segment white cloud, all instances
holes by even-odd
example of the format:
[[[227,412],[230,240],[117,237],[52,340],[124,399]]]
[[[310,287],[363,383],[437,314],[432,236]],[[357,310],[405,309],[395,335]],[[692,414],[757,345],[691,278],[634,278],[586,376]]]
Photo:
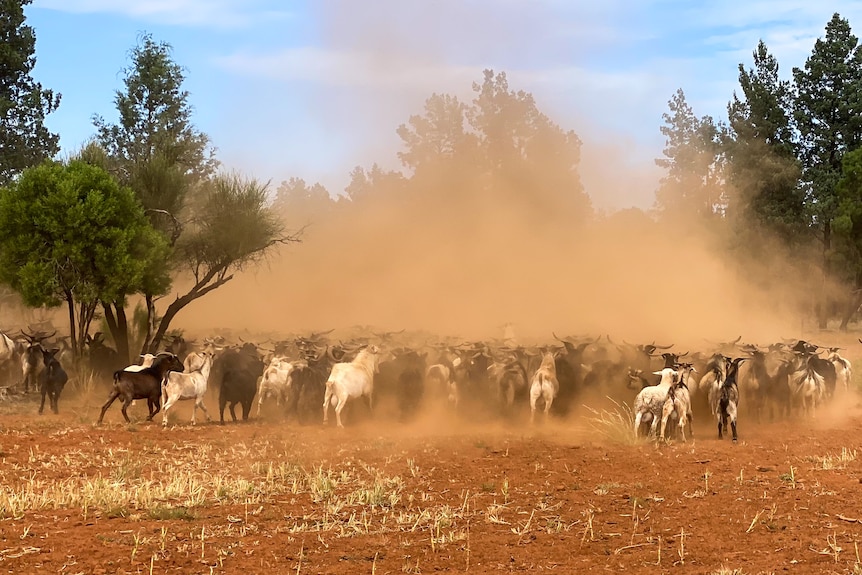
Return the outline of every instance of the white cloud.
[[[35,0],[32,7],[74,13],[108,13],[163,24],[226,28],[247,27],[262,21],[287,17],[289,13],[283,10],[267,8],[270,4],[274,6],[280,3],[264,0],[74,0]]]

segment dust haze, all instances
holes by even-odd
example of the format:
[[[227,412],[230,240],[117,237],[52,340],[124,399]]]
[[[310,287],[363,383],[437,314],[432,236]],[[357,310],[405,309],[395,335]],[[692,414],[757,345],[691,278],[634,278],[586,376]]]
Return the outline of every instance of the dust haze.
[[[641,154],[625,135],[583,132],[595,122],[572,125],[582,112],[571,109],[564,119],[537,103],[563,130],[573,129],[584,142],[579,170],[596,214],[586,221],[574,221],[563,197],[539,200],[530,193],[533,182],[511,183],[514,193],[489,195],[480,190],[438,191],[436,198],[410,196],[369,201],[332,214],[285,214],[286,226],[295,229],[310,223],[301,244],[285,247],[258,268],[244,271],[223,287],[185,309],[172,326],[197,331],[226,328],[285,333],[365,325],[388,330],[418,330],[467,338],[502,337],[504,323],[513,323],[516,335],[523,340],[548,339],[552,334],[605,334],[635,340],[673,340],[732,339],[739,335],[754,341],[799,334],[818,275],[800,276],[798,262],[775,247],[763,248],[767,259],[743,261],[727,248],[727,233],[683,218],[661,218],[637,208],[607,210],[606,205],[650,207],[658,179],[652,160],[632,161]],[[539,9],[525,11],[505,2],[492,14],[455,2],[419,7],[381,1],[360,12],[342,0],[317,3],[319,33],[333,50],[360,55],[367,66],[365,84],[353,92],[321,90],[321,102],[351,102],[340,113],[355,115],[374,157],[356,157],[356,164],[398,167],[391,145],[397,124],[422,111],[422,101],[436,91],[463,95],[486,67],[493,67],[519,53],[529,54],[548,16]],[[468,70],[454,65],[456,55],[477,64]],[[380,125],[393,109],[402,115],[393,125]],[[511,74],[511,89],[534,90]],[[768,236],[757,239],[770,246]]]
[[[552,334],[609,334],[634,340],[672,339],[699,342],[704,338],[728,340],[740,335],[754,342],[799,334],[810,278],[792,279],[799,274],[774,251],[770,263],[737,261],[723,248],[722,238],[683,221],[655,221],[641,210],[629,208],[580,224],[558,216],[553,206],[536,207],[527,191],[519,201],[474,200],[484,205],[467,209],[456,201],[412,204],[408,201],[353,207],[348,212],[311,224],[301,244],[285,247],[260,268],[239,274],[231,282],[185,309],[174,326],[200,330],[228,327],[252,331],[289,333],[364,325],[387,330],[420,330],[468,338],[503,336],[502,324],[511,322],[519,339],[549,339]]]

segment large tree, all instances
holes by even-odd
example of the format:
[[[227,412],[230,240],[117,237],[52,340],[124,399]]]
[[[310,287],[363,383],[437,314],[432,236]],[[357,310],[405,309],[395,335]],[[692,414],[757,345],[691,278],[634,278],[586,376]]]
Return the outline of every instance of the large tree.
[[[59,107],[60,95],[44,88],[32,78],[31,73],[35,65],[35,36],[32,27],[25,25],[24,6],[30,4],[32,0],[0,0],[0,96],[0,186],[7,184],[25,168],[37,165],[44,159],[53,157],[59,150],[59,136],[50,132],[44,124],[45,117]]]
[[[862,145],[862,52],[859,48],[857,37],[852,34],[849,22],[836,13],[826,26],[825,38],[818,39],[803,68],[793,68],[793,75],[795,88],[794,117],[800,138],[799,154],[803,169],[803,179],[813,227],[822,244],[823,274],[830,274],[830,262],[833,258],[832,226],[839,205],[835,187],[841,177],[843,155]],[[820,326],[826,327],[827,305],[821,305]]]
[[[146,209],[161,209],[178,212],[183,205],[184,197],[190,186],[210,176],[218,166],[208,136],[197,129],[191,121],[192,111],[189,92],[183,88],[185,75],[182,67],[173,60],[171,44],[155,41],[150,34],[142,34],[138,43],[130,52],[130,64],[124,71],[124,89],[116,91],[114,99],[120,121],[112,123],[97,115],[92,119],[97,130],[97,140],[115,162],[120,181],[134,186]],[[167,185],[166,177],[153,175],[166,169],[176,180]]]
[[[54,306],[67,302],[72,348],[80,354],[84,339],[101,301],[124,302],[126,297],[142,289],[144,278],[159,283],[163,289],[167,283],[167,270],[163,266],[158,274],[153,272],[167,258],[168,246],[162,235],[153,229],[131,190],[121,186],[104,169],[76,160],[64,165],[50,161],[24,171],[17,180],[0,191],[0,280],[15,289],[29,306]]]
[[[107,165],[122,183],[129,185],[138,197],[152,223],[168,239],[173,251],[163,264],[179,275],[191,275],[194,281],[189,291],[176,297],[160,317],[155,304],[165,287],[157,281],[143,281],[141,290],[148,314],[148,329],[143,345],[144,350],[157,350],[171,322],[185,306],[229,281],[234,272],[257,260],[278,244],[298,239],[295,235],[285,234],[276,216],[267,203],[266,187],[255,180],[232,175],[215,175],[217,164],[208,136],[193,126],[189,92],[183,88],[185,75],[182,67],[173,60],[171,46],[144,33],[130,54],[130,65],[125,71],[124,88],[114,95],[120,121],[111,123],[99,116],[93,117],[97,132],[96,140],[105,155],[89,149],[88,155]],[[127,338],[128,330],[124,301],[102,300],[106,320],[116,341]]]
[[[851,319],[862,303],[862,148],[858,148],[845,154],[842,163],[842,175],[836,186],[837,206],[833,223],[835,252],[833,257],[842,273],[841,279],[853,287],[852,294],[842,315],[840,329],[846,329]]]
[[[738,64],[741,95],[734,94],[728,106],[728,128],[724,142],[728,165],[728,183],[731,187],[729,210],[743,231],[764,227],[770,232],[779,234],[787,245],[797,244],[806,237],[807,224],[804,206],[804,197],[799,185],[800,169],[796,157],[793,136],[790,82],[779,79],[779,63],[769,52],[764,42],[760,41],[753,53],[754,68],[746,70],[744,64]]]
[[[575,131],[563,129],[540,111],[533,95],[522,90],[511,90],[505,72],[495,73],[491,70],[484,70],[482,82],[473,83],[474,98],[466,114],[478,142],[485,169],[491,177],[490,183],[498,197],[504,194],[510,199],[519,200],[545,217],[548,211],[573,222],[584,221],[593,213],[589,197],[584,191],[579,170],[582,143]]]
[[[506,73],[484,70],[481,82],[473,82],[474,99],[468,104],[451,95],[433,94],[426,100],[422,114],[412,115],[406,123],[399,126],[397,132],[403,143],[403,149],[398,155],[404,166],[412,172],[408,188],[425,204],[451,204],[454,200],[460,213],[486,211],[487,201],[504,201],[524,206],[524,213],[536,212],[545,217],[551,212],[574,223],[586,219],[592,212],[589,198],[583,190],[579,171],[581,140],[574,131],[562,129],[540,110],[532,94],[510,88]],[[365,181],[354,172],[352,184]]]

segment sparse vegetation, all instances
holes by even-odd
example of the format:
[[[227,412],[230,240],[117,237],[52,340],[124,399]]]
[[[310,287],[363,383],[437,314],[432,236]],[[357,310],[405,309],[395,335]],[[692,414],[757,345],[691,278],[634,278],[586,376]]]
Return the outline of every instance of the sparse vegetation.
[[[615,407],[610,410],[605,409],[597,410],[589,406],[583,406],[593,415],[587,418],[590,427],[604,438],[611,441],[628,445],[636,443],[638,439],[634,432],[634,423],[635,417],[630,405],[618,402],[612,398],[608,398]]]

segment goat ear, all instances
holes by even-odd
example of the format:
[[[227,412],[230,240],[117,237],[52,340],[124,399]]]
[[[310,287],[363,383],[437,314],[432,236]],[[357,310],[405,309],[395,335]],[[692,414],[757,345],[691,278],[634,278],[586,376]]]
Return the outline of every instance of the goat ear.
[[[655,375],[662,375],[662,371],[654,371],[656,372],[651,372]]]

